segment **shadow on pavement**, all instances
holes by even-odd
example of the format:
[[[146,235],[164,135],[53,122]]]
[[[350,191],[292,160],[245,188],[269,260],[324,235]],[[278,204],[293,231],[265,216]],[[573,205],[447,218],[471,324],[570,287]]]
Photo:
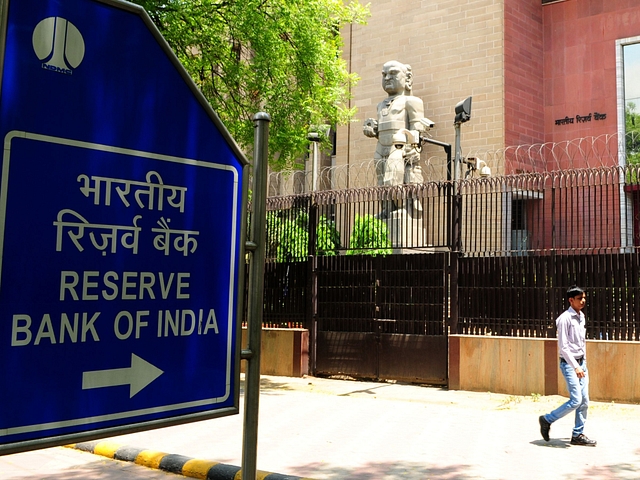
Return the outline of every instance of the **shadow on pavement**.
[[[558,448],[566,449],[571,447],[568,437],[567,439],[551,439],[548,442],[542,439],[537,440],[530,442],[530,444],[543,447]]]
[[[640,478],[640,463],[624,463],[602,466],[598,466],[587,468],[582,472],[576,472],[576,476],[566,476],[567,479],[579,478],[585,480],[594,479],[636,479]]]
[[[289,383],[285,382],[279,382],[269,378],[262,377],[260,381],[260,393],[263,394],[276,393],[282,391],[291,391],[296,390],[291,387]],[[241,383],[244,389],[244,382]]]
[[[385,387],[387,386],[383,384],[383,385],[378,386],[360,390],[356,390],[338,395],[339,396],[350,396],[355,394],[359,394],[361,393],[374,395],[377,393],[372,390],[375,390],[380,389]]]
[[[275,381],[269,378],[262,377],[260,381],[260,394],[278,394],[278,392],[290,391],[297,390],[294,388],[292,388],[288,382],[281,382]],[[240,382],[240,393],[242,396],[245,392],[245,381],[243,376]]]
[[[44,473],[29,473],[5,476],[0,471],[0,477],[4,480],[90,480],[121,480],[125,479],[130,480],[155,479],[175,479],[182,478],[177,475],[162,471],[145,467],[139,465],[106,458],[95,457],[99,459],[90,463],[64,467],[64,471]],[[104,464],[107,462],[112,463],[107,469]]]
[[[443,467],[430,467],[422,463],[398,462],[386,463],[368,463],[351,469],[342,467],[328,466],[316,463],[309,464],[299,468],[293,469],[290,473],[304,477],[305,472],[310,478],[342,479],[357,480],[377,480],[385,478],[401,479],[406,478],[430,478],[442,480],[454,479],[463,480],[478,479],[478,476],[465,473],[472,468],[467,465],[455,465]]]

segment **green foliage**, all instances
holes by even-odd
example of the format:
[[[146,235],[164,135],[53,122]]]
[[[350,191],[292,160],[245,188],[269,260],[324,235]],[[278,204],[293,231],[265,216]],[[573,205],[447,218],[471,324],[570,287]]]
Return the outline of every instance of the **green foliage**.
[[[345,107],[350,90],[357,80],[357,75],[349,73],[341,52],[343,44],[339,32],[344,25],[365,22],[369,8],[354,0],[133,0],[143,6],[232,135],[241,147],[250,152],[253,141],[253,115],[260,111],[267,111],[272,117],[269,139],[270,165],[276,169],[287,167],[308,150],[307,132],[312,125],[327,123],[331,125],[348,123],[356,111]]]
[[[278,246],[280,242],[280,238],[279,234],[280,230],[281,220],[277,212],[269,211],[266,217],[266,258],[272,259],[277,257]]]
[[[625,133],[626,157],[627,165],[636,165],[640,164],[640,114],[635,112],[636,106],[634,102],[628,102],[625,109],[625,117],[626,129]]]
[[[287,218],[282,217],[282,212],[278,212],[272,211],[267,213],[267,241],[266,254],[267,258],[275,258],[277,262],[290,262],[307,260],[308,252],[308,244],[309,240],[308,229],[308,217],[305,212],[297,215]]]
[[[638,183],[638,177],[637,168],[640,164],[640,114],[635,112],[636,106],[634,102],[627,102],[625,109],[625,139],[626,165],[637,167],[631,169],[627,173],[626,182],[632,184]]]
[[[287,262],[302,261],[307,259],[308,253],[309,236],[306,219],[302,218],[302,214],[294,220],[283,220],[280,232],[280,237],[276,257],[278,262]]]
[[[277,262],[293,262],[306,260],[309,254],[309,219],[307,212],[293,213],[292,218],[281,218],[282,212],[267,212],[267,258],[275,258]],[[340,236],[333,221],[328,220],[324,215],[320,217],[316,231],[316,255],[336,255],[340,245]],[[291,214],[292,212],[283,212]]]
[[[391,242],[389,238],[388,227],[384,222],[368,214],[363,216],[357,215],[356,216],[349,244],[349,250],[345,253],[348,255],[386,255],[392,253]]]
[[[322,215],[319,220],[318,225],[316,230],[317,234],[316,241],[316,255],[333,256],[337,255],[337,251],[340,247],[340,235],[336,228],[335,222],[326,218],[326,216]]]

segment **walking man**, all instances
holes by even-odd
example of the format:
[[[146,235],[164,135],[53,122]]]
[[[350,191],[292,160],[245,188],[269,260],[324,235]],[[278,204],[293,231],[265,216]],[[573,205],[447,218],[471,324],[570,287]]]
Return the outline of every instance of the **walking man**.
[[[571,445],[590,446],[595,446],[597,442],[590,439],[583,433],[589,404],[589,377],[587,367],[585,334],[586,336],[585,316],[582,311],[586,302],[586,296],[584,290],[577,286],[571,286],[567,292],[567,297],[570,307],[556,319],[557,329],[558,348],[560,356],[560,368],[566,381],[567,387],[570,397],[568,401],[550,413],[539,417],[539,421],[541,434],[545,441],[549,441],[549,435],[551,424],[575,410],[575,423],[572,434]]]

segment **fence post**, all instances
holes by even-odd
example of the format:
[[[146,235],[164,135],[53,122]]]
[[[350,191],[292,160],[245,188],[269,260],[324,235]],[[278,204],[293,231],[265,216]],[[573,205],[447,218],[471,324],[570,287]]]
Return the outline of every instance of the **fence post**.
[[[451,327],[450,332],[454,334],[458,333],[459,307],[459,297],[458,293],[459,283],[459,258],[461,255],[462,245],[461,216],[462,198],[459,192],[459,186],[455,180],[453,189],[452,240],[451,250],[450,268],[450,315]]]
[[[317,228],[319,219],[318,216],[318,206],[315,200],[315,195],[312,194],[309,199],[309,240],[307,266],[307,299],[308,309],[306,315],[306,327],[309,332],[309,369],[311,374],[315,376],[316,370],[317,324],[318,298],[318,290],[317,267],[318,260],[317,251]]]
[[[458,334],[458,317],[459,309],[458,286],[458,274],[459,264],[458,259],[459,253],[456,251],[450,251],[449,268],[449,285],[450,289],[449,302],[449,317],[450,323],[449,334]]]

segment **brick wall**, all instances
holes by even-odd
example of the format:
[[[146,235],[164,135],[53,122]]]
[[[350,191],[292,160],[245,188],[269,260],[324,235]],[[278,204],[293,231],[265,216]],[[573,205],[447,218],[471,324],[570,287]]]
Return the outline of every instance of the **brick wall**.
[[[373,157],[376,141],[362,135],[362,123],[367,117],[376,117],[376,104],[387,96],[381,86],[381,68],[386,61],[397,60],[411,65],[414,76],[413,94],[424,100],[425,115],[437,124],[432,133],[434,139],[453,144],[455,138],[453,124],[455,104],[469,96],[473,96],[472,119],[462,126],[462,152],[500,148],[504,145],[503,58],[503,2],[492,0],[441,0],[437,2],[413,0],[373,0],[370,5],[371,15],[368,24],[350,27],[343,33],[345,41],[345,59],[349,62],[351,70],[360,74],[361,80],[353,91],[352,105],[358,107],[357,120],[349,126],[339,128],[337,138],[336,165],[351,164],[354,168]],[[442,178],[445,154],[440,147],[426,146],[422,156],[423,164],[435,155],[432,168],[425,167],[425,179]]]

